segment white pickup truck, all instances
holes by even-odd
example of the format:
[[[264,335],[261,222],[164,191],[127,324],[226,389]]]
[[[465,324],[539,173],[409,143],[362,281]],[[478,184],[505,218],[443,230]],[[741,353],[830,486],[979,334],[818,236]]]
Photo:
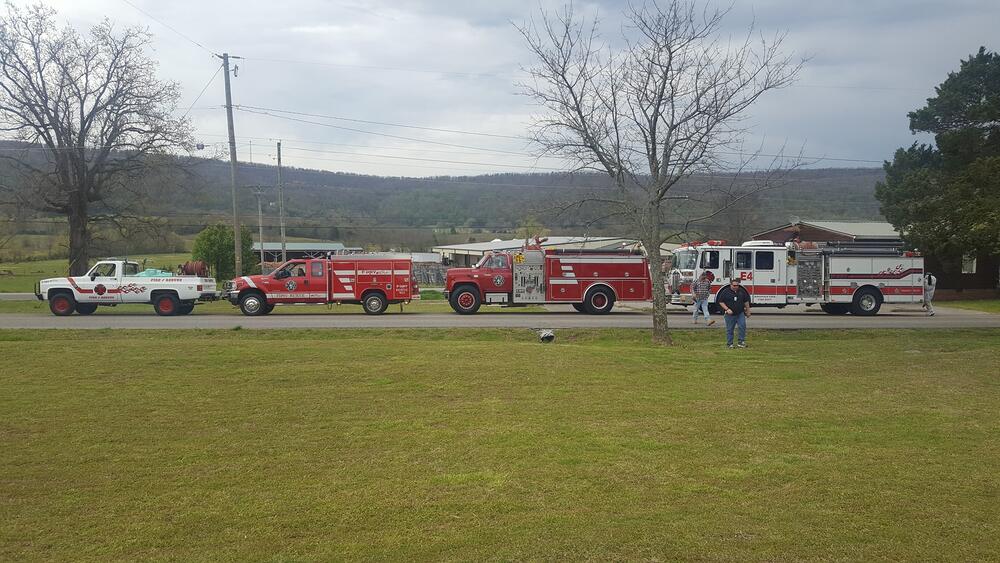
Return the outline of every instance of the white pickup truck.
[[[191,314],[197,302],[217,299],[216,282],[213,278],[181,275],[159,270],[147,270],[140,272],[138,263],[129,261],[108,259],[100,261],[84,276],[43,279],[36,286],[35,296],[40,300],[48,300],[51,312],[58,316],[67,316],[76,312],[82,315],[94,314],[98,306],[112,306],[129,303],[145,303],[152,304],[156,313],[162,316]]]

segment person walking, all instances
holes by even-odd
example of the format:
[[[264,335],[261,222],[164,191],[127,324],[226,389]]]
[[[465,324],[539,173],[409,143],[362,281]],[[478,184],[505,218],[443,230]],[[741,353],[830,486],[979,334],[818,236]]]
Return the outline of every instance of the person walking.
[[[923,308],[927,310],[927,316],[935,316],[935,311],[933,305],[933,300],[936,287],[936,278],[931,272],[926,272],[923,281],[923,299],[924,301]]]
[[[722,289],[719,294],[717,304],[723,309],[725,316],[727,347],[733,349],[734,330],[738,328],[738,335],[737,348],[746,348],[746,320],[751,314],[750,302],[751,298],[746,289],[741,286],[741,281],[739,277],[732,277],[729,286]]]
[[[710,318],[708,307],[708,297],[711,291],[711,283],[706,272],[703,272],[695,282],[692,287],[692,291],[694,295],[694,309],[692,317],[693,322],[697,323],[698,314],[700,308],[704,318],[707,322],[707,326],[711,326],[715,324],[715,320]]]

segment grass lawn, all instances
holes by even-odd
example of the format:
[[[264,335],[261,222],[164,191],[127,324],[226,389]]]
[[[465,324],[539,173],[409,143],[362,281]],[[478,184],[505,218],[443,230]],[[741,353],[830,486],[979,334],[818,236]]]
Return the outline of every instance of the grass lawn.
[[[979,300],[964,300],[950,301],[934,302],[935,307],[948,307],[992,313],[1000,313],[1000,299],[981,299]]]
[[[0,262],[0,272],[7,270],[13,272],[13,275],[0,275],[0,292],[7,292],[22,293],[34,291],[34,284],[41,279],[54,277],[67,276],[68,263],[65,259],[19,262]],[[146,258],[146,268],[159,268],[173,270],[178,265],[190,260],[190,254],[161,254],[136,256],[129,258],[140,263]],[[90,265],[96,262],[97,258],[93,258]]]
[[[317,560],[343,559],[560,560],[986,560],[1000,554],[1000,330],[753,332],[749,350],[721,350],[717,335],[678,331],[673,349],[650,348],[647,330],[557,331],[557,342],[543,346],[528,330],[300,331],[108,331],[0,331],[0,560],[222,559]]]

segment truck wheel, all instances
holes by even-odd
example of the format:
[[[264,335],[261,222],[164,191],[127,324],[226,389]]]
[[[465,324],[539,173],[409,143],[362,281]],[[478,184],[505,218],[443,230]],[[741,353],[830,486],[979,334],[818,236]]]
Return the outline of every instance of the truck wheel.
[[[75,309],[78,314],[83,315],[88,315],[92,314],[97,311],[98,306],[97,304],[87,303],[77,303]]]
[[[388,303],[384,295],[379,292],[373,292],[365,295],[362,302],[363,308],[366,314],[376,315],[381,314],[387,309]]]
[[[162,316],[172,316],[177,314],[180,307],[179,301],[175,295],[167,293],[168,294],[160,294],[154,298],[154,309],[157,315]]]
[[[878,291],[870,287],[865,287],[856,292],[854,298],[851,308],[851,314],[861,316],[873,316],[877,314],[880,309],[882,302],[882,296]]]
[[[828,314],[835,315],[843,315],[849,313],[849,308],[847,304],[829,303],[824,303],[820,305],[821,310]]]
[[[70,294],[61,293],[52,296],[49,301],[50,305],[50,311],[57,316],[67,316],[72,315],[76,307],[76,301]]]
[[[187,315],[192,313],[195,307],[194,303],[188,303],[186,304],[181,304],[178,308],[177,314],[181,315]]]
[[[248,293],[241,298],[239,303],[242,313],[247,316],[256,316],[264,314],[264,309],[267,305],[266,301],[263,296],[257,293]]]
[[[262,314],[266,315],[271,313],[273,310],[275,306],[274,304],[266,304],[261,310]]]
[[[579,303],[573,303],[572,306],[577,312],[583,313],[587,313],[587,311],[583,304]]]
[[[588,292],[584,302],[584,306],[589,314],[606,314],[610,312],[614,305],[614,296],[610,291],[604,288],[597,288]]]
[[[479,309],[481,304],[481,300],[477,289],[468,286],[462,287],[453,292],[449,299],[450,304],[454,311],[460,314],[475,314]]]

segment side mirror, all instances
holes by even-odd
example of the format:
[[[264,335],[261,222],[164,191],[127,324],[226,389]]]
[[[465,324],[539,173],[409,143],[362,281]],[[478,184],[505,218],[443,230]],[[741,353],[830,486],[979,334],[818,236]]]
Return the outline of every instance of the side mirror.
[[[279,270],[275,275],[275,279],[282,279],[290,277],[290,272],[287,270]]]
[[[90,277],[91,281],[95,281],[97,276],[95,275],[97,274],[92,274]]]

